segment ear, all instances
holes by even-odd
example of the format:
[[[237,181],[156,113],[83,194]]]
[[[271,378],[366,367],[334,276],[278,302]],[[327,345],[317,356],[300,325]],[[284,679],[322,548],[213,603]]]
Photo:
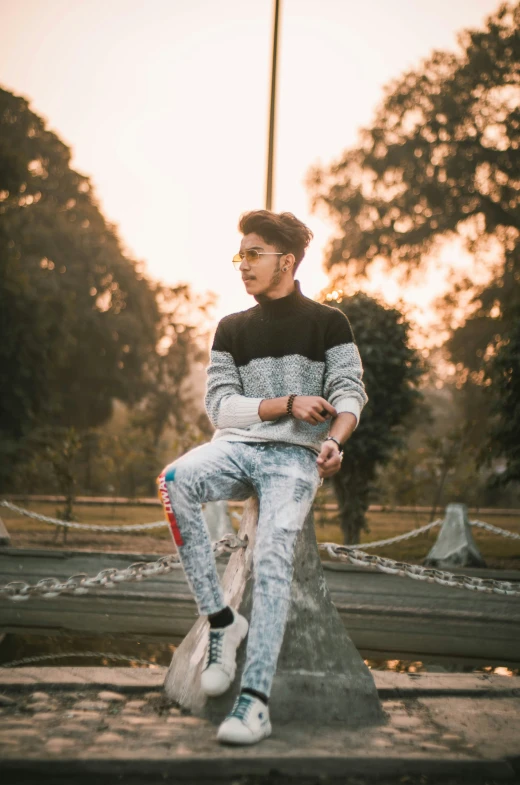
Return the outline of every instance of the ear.
[[[294,254],[290,253],[287,253],[284,258],[283,267],[287,267],[292,273],[296,260]]]

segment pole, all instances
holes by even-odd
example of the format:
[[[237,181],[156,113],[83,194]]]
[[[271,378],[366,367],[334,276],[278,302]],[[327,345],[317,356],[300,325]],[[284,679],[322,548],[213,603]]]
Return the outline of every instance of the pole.
[[[273,177],[274,149],[275,121],[276,99],[277,56],[278,50],[278,36],[280,9],[281,0],[275,0],[274,13],[273,35],[272,58],[271,83],[270,104],[269,129],[267,170],[266,193],[266,198],[265,202],[267,211],[272,209]]]

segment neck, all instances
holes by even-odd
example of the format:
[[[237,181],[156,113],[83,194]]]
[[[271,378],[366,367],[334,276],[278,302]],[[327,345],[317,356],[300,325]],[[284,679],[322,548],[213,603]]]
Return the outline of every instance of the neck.
[[[301,293],[299,281],[293,279],[291,289],[284,295],[280,295],[276,297],[268,297],[265,295],[254,295],[261,309],[265,318],[280,318],[291,315],[301,309],[305,299]]]
[[[256,295],[255,298],[259,303],[280,299],[289,295],[296,289],[295,281],[291,276],[290,280],[281,282],[275,287],[267,292]]]

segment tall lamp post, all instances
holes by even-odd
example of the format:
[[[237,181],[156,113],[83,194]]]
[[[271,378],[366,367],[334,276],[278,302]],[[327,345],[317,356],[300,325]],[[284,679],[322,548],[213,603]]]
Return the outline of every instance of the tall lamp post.
[[[280,12],[281,0],[275,0],[274,7],[273,39],[272,56],[271,82],[270,103],[269,128],[267,166],[266,195],[265,203],[267,211],[272,209],[273,177],[274,149],[275,123],[276,101],[277,53],[278,55],[278,36]]]

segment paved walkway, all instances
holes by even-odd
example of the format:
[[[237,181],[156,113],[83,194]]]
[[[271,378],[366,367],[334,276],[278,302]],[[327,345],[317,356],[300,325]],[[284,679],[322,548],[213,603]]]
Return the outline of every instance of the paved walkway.
[[[274,728],[273,737],[252,748],[224,748],[215,742],[215,728],[205,721],[187,715],[165,702],[161,689],[166,669],[74,668],[0,669],[0,767],[2,782],[70,782],[73,776],[77,784],[96,775],[95,785],[107,782],[163,782],[165,778],[181,782],[290,782],[351,782],[364,783],[373,778],[412,784],[422,782],[520,782],[520,678],[438,674],[420,675],[373,672],[389,723],[376,729],[347,732],[340,728],[315,728],[295,720],[295,725]]]

